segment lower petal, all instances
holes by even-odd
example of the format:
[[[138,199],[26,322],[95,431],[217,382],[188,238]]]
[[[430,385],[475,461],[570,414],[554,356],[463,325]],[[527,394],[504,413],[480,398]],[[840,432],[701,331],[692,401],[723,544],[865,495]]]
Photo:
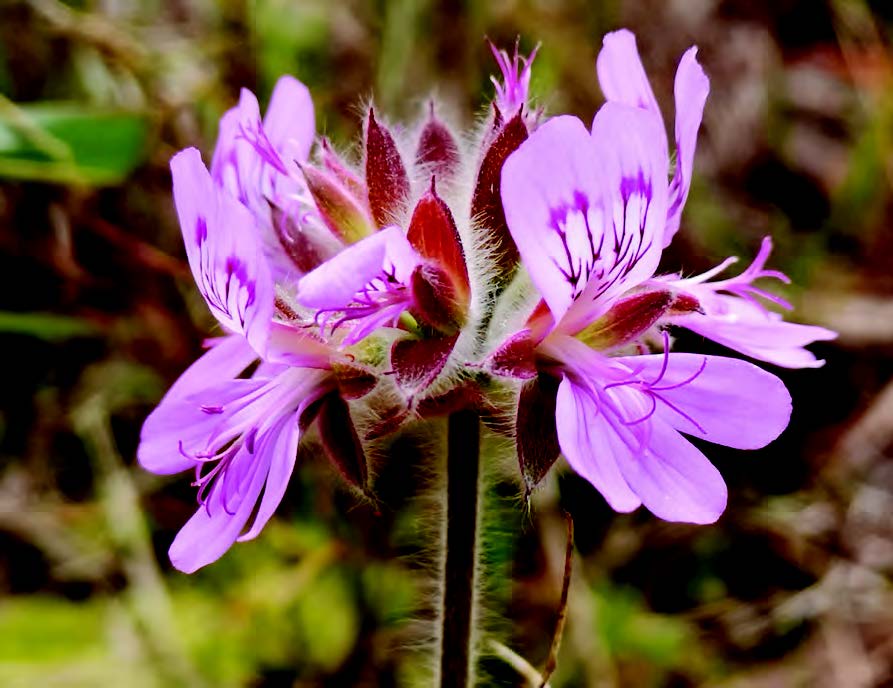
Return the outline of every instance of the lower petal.
[[[644,506],[657,516],[667,521],[706,524],[715,522],[724,511],[727,501],[727,488],[719,472],[701,452],[669,425],[656,418],[651,423],[651,434],[646,448],[638,454],[628,451],[616,451],[615,457],[626,482],[641,500]]]
[[[205,502],[180,531],[170,547],[169,556],[174,567],[185,573],[190,573],[219,559],[238,538],[253,511],[269,470],[268,456],[251,454],[243,447],[227,470],[228,474],[235,471],[236,475],[221,475]],[[228,495],[227,480],[237,480],[242,488],[234,495]]]
[[[584,477],[601,493],[612,508],[620,512],[629,512],[637,508],[642,502],[624,478],[618,466],[616,453],[628,450],[618,442],[612,442],[611,437],[615,434],[587,390],[565,377],[559,387],[556,404],[556,424],[559,441],[563,454],[574,471]]]

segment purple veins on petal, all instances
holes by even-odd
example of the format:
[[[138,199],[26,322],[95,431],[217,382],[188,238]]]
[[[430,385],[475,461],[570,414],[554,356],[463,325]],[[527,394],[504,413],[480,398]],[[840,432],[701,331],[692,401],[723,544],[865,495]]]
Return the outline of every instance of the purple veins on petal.
[[[300,432],[298,419],[303,410],[335,387],[328,371],[282,368],[277,376],[256,380],[234,380],[196,395],[180,399],[166,409],[166,421],[147,425],[144,433],[156,434],[154,440],[172,447],[174,442],[181,456],[189,459],[196,472],[198,510],[177,536],[170,551],[172,561],[179,570],[191,572],[218,558],[234,541],[255,536],[272,514],[281,499],[294,464]],[[205,399],[218,399],[221,412],[199,425],[192,419],[211,405]],[[260,498],[254,523],[248,533],[242,533]]]
[[[576,296],[584,259],[591,259],[592,254],[584,220],[575,208],[574,198],[583,195],[588,199],[588,215],[596,213],[603,203],[605,187],[603,172],[599,164],[595,145],[588,131],[577,118],[561,115],[550,120],[541,126],[507,158],[501,172],[501,197],[508,229],[534,284],[547,303],[556,322],[561,320]],[[591,221],[589,227],[601,233],[601,222]]]
[[[175,203],[184,237],[189,262],[194,278],[212,313],[227,331],[245,336],[256,351],[263,354],[274,309],[273,280],[257,234],[254,216],[240,203],[215,184],[195,148],[180,151],[171,161]]]

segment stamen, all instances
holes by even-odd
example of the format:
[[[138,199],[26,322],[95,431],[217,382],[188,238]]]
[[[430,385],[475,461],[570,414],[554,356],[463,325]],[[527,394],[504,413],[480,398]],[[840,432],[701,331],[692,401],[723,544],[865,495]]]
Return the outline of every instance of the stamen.
[[[704,357],[698,370],[688,378],[680,382],[671,385],[659,387],[649,386],[650,391],[667,391],[680,388],[692,382],[699,377],[706,367],[707,361],[707,357]]]

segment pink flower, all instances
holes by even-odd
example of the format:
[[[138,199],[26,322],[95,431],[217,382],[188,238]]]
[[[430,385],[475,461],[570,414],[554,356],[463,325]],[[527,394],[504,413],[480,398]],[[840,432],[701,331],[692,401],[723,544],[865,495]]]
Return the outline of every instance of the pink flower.
[[[543,124],[507,161],[502,171],[502,196],[508,225],[529,275],[549,311],[538,309],[529,320],[530,354],[535,373],[521,394],[522,404],[554,409],[557,446],[546,455],[522,426],[518,428],[518,449],[530,488],[561,449],[573,469],[592,483],[617,511],[630,511],[642,504],[664,520],[713,523],[725,509],[726,485],[712,464],[683,434],[741,449],[758,449],[775,439],[789,422],[791,399],[780,379],[741,360],[670,352],[666,332],[661,355],[617,355],[632,346],[644,347],[668,318],[699,308],[695,298],[679,298],[671,287],[653,281],[663,248],[675,232],[689,184],[696,135],[708,84],[690,49],[682,59],[676,81],[678,167],[673,181],[668,184],[669,155],[662,121],[629,32],[608,35],[597,64],[608,102],[599,110],[589,131],[576,117],[557,117]],[[510,343],[515,356],[525,356],[515,336]],[[494,355],[506,371],[504,350]],[[516,364],[516,372],[530,369]]]

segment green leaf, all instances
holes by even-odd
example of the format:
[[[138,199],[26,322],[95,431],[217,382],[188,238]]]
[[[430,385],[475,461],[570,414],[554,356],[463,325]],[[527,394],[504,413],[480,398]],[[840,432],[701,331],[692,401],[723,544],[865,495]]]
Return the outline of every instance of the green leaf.
[[[143,114],[63,102],[44,102],[19,105],[0,99],[0,176],[26,180],[89,185],[111,185],[121,182],[144,158],[148,133],[148,120]]]
[[[17,312],[0,311],[0,333],[24,334],[48,341],[60,341],[80,337],[98,336],[99,332],[95,326],[87,321],[80,318],[49,313]]]

